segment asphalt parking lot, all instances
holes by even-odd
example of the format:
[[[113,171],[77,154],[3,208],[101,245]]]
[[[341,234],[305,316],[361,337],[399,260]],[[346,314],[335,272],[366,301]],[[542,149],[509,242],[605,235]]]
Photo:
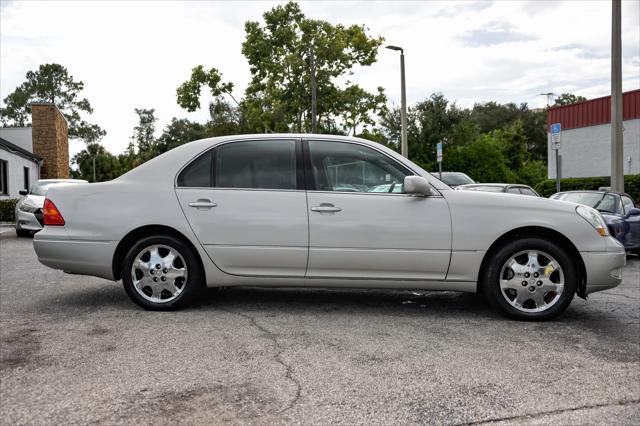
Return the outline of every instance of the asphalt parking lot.
[[[0,424],[217,424],[222,423],[245,424],[471,424],[487,422],[529,424],[636,424],[640,423],[640,259],[629,256],[622,286],[584,299],[575,299],[565,314],[555,322],[533,323],[510,321],[494,313],[479,296],[455,293],[391,291],[241,288],[207,292],[195,307],[175,313],[145,312],[129,301],[120,284],[95,278],[67,275],[38,264],[30,239],[18,239],[7,229],[0,236]]]

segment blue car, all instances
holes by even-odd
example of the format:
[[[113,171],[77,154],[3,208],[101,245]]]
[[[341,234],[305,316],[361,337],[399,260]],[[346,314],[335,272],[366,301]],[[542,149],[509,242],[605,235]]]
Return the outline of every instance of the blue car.
[[[606,223],[612,236],[619,240],[624,246],[627,252],[640,254],[640,209],[636,207],[633,200],[628,194],[624,193],[609,191],[567,191],[554,194],[549,198],[553,199],[572,202],[589,206],[595,208],[600,212]]]

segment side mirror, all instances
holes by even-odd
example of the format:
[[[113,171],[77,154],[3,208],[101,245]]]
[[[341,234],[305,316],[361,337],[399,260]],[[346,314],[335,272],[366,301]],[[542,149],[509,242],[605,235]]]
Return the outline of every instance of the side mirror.
[[[19,195],[24,196],[26,196],[28,194],[28,190],[24,189],[20,190],[19,191]]]
[[[627,213],[625,216],[627,218],[634,216],[639,216],[640,214],[640,209],[638,208],[631,208]]]
[[[406,176],[404,179],[404,190],[406,194],[410,194],[424,196],[434,195],[429,183],[426,179],[420,176]]]

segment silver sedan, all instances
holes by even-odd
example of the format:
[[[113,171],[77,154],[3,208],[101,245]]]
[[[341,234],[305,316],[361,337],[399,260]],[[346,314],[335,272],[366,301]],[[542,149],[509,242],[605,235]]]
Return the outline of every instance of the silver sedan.
[[[42,229],[42,210],[47,192],[52,186],[70,184],[87,183],[87,180],[69,179],[42,179],[37,181],[29,191],[20,189],[19,194],[25,197],[20,199],[15,208],[15,223],[16,233],[18,237],[28,237]]]
[[[188,143],[166,153],[110,182],[51,188],[44,203],[44,230],[35,236],[34,247],[42,264],[73,273],[123,281],[124,289],[133,301],[145,309],[168,310],[186,306],[204,286],[242,286],[355,287],[442,290],[483,293],[495,308],[514,318],[537,320],[551,318],[563,312],[576,294],[582,296],[619,285],[626,257],[622,245],[610,236],[601,215],[591,207],[534,197],[472,191],[454,191],[415,164],[377,143],[355,138],[321,135],[270,134],[211,138]]]

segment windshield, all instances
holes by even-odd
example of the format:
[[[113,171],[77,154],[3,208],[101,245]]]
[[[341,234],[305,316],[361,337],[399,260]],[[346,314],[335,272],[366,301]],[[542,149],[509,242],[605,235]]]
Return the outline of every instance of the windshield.
[[[475,183],[470,177],[463,173],[442,173],[442,177],[441,181],[451,186],[452,185],[456,186],[466,184],[471,184]],[[438,173],[434,176],[438,177]]]
[[[82,183],[84,182],[79,182],[60,180],[62,181],[51,181],[39,182],[34,185],[31,189],[30,194],[33,195],[44,196],[48,193],[49,188],[55,185],[65,185]]]
[[[566,193],[564,194],[560,194],[554,198],[559,200],[572,202],[592,207],[602,212],[616,213],[616,200],[614,196],[610,194],[592,193]]]

